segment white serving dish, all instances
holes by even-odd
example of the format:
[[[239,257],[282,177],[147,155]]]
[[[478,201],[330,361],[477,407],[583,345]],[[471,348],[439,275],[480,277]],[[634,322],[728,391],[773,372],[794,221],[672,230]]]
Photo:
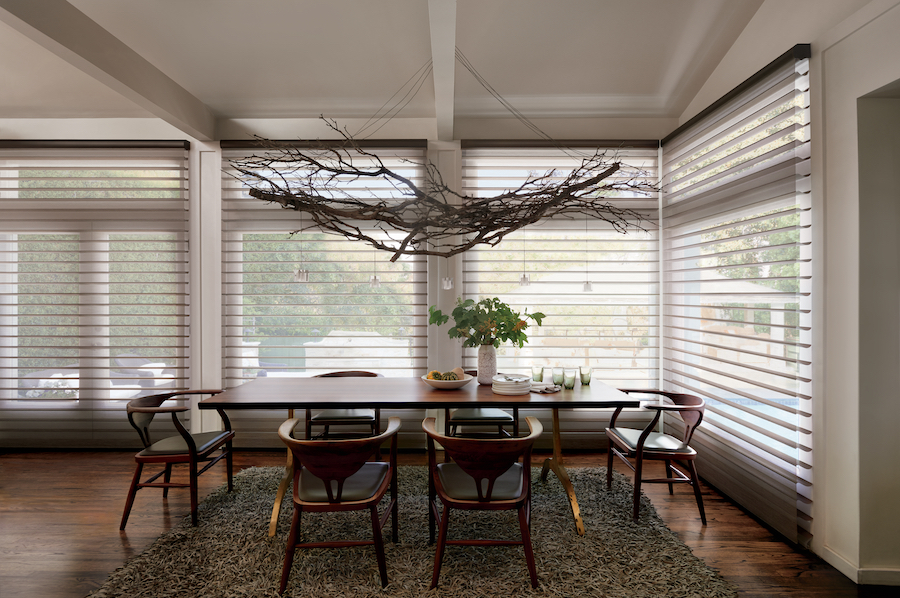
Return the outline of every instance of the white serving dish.
[[[458,380],[435,380],[427,379],[427,375],[420,378],[427,384],[435,388],[448,390],[461,388],[470,382],[474,377],[468,374],[463,374],[463,378]]]

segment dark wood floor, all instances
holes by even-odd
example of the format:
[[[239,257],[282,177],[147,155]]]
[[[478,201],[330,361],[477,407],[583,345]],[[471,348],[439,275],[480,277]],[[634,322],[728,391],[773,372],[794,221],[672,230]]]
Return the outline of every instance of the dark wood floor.
[[[173,490],[164,502],[159,491],[147,490],[139,493],[125,533],[118,530],[124,499],[133,471],[132,452],[31,452],[0,454],[0,597],[5,598],[81,598],[101,585],[109,573],[146,548],[159,534],[178,524],[190,508],[186,490]],[[742,597],[848,597],[882,598],[898,596],[898,588],[857,586],[814,555],[796,550],[710,488],[703,488],[709,524],[701,526],[692,494],[687,487],[677,488],[675,496],[669,496],[664,485],[650,485],[646,490],[662,519],[696,554],[738,586]],[[284,452],[266,451],[244,451],[237,455],[236,467],[283,465]],[[224,467],[217,467],[201,477],[201,497],[224,482]],[[605,454],[567,455],[568,466],[595,466],[605,462]],[[402,464],[424,464],[424,457],[419,454],[402,455]]]

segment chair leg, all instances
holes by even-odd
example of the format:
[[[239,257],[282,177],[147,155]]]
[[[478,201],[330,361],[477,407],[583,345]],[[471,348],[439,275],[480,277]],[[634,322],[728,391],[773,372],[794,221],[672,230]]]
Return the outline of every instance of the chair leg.
[[[391,490],[391,499],[393,503],[391,516],[392,522],[392,542],[396,544],[399,540],[399,502],[397,498],[397,468],[394,466]]]
[[[164,483],[168,484],[171,481],[172,465],[171,463],[167,463],[165,466]],[[164,486],[163,491],[163,498],[167,498],[169,488]]]
[[[198,526],[198,481],[197,462],[193,460],[190,464],[190,490],[191,510],[192,526]]]
[[[674,478],[674,472],[672,466],[671,461],[667,459],[664,461],[665,465],[666,478],[670,479]],[[673,487],[673,483],[669,481],[668,486],[670,495],[674,495]]]
[[[429,535],[429,545],[433,545],[435,543],[436,509],[437,508],[436,501],[436,492],[431,475],[429,473],[428,504],[428,513]]]
[[[227,486],[229,492],[233,491],[233,459],[232,442],[229,441],[226,445],[227,454],[226,458],[227,478]]]
[[[706,525],[707,522],[701,492],[699,486],[699,478],[693,460],[688,460],[687,463],[691,479],[691,484],[693,487],[701,518],[702,524]]]
[[[301,511],[295,503],[291,526],[287,542],[279,593],[283,594],[286,588],[293,562],[301,520]]]
[[[435,554],[435,558],[431,588],[436,588],[438,584],[439,576],[442,563],[448,530],[450,509],[445,506],[441,516],[439,534]]]
[[[607,490],[611,489],[612,480],[613,476],[613,466],[614,448],[611,442],[608,449],[607,468],[606,476],[607,486]]]
[[[535,561],[531,539],[529,526],[530,522],[526,509],[526,503],[518,508],[518,516],[525,557],[529,572],[531,584],[533,588],[538,588],[538,581]]]
[[[372,525],[373,538],[377,561],[381,580],[382,588],[387,587],[387,575],[385,553],[384,543],[377,509],[377,505],[371,505],[370,510]]]
[[[124,530],[131,511],[140,480],[141,472],[142,474],[143,463],[138,462],[136,465],[136,470],[127,497],[122,519],[120,525],[120,530]]]
[[[637,523],[639,519],[640,497],[643,460],[639,454],[635,459],[634,489],[633,502],[634,500],[633,511],[633,521]]]

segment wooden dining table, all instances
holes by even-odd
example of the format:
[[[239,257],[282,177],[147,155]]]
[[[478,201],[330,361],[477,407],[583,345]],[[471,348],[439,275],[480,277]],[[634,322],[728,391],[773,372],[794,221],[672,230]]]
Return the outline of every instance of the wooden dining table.
[[[200,409],[251,410],[276,410],[352,408],[378,408],[382,410],[429,409],[449,409],[465,407],[494,407],[504,409],[548,409],[552,411],[553,454],[543,464],[541,477],[545,480],[549,471],[553,471],[565,488],[578,534],[583,535],[585,531],[574,489],[564,466],[559,429],[559,409],[638,407],[640,400],[596,380],[589,385],[576,384],[575,389],[563,389],[554,393],[532,392],[520,395],[496,395],[490,385],[480,385],[474,380],[461,388],[450,390],[435,389],[419,377],[352,377],[336,378],[314,377],[261,377],[198,402]],[[281,502],[293,475],[291,453],[287,450],[288,460],[275,502],[268,535],[274,535]]]

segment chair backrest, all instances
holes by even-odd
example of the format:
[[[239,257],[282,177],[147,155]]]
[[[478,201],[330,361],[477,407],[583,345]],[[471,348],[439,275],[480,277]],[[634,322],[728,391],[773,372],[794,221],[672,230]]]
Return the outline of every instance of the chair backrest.
[[[295,439],[291,436],[293,429],[300,423],[300,419],[290,419],[282,423],[278,431],[278,435],[291,451],[296,462],[325,483],[329,502],[340,502],[345,480],[357,472],[388,438],[392,438],[392,466],[395,466],[396,436],[401,424],[400,417],[390,417],[386,431],[377,436],[360,438],[328,440],[330,439],[304,440]],[[300,470],[299,466],[295,470],[295,491]]]
[[[364,371],[339,371],[335,372],[331,372],[320,374],[313,377],[383,377],[382,374]]]
[[[495,481],[522,457],[525,471],[529,471],[531,450],[535,441],[543,431],[542,425],[536,417],[527,417],[526,422],[530,431],[528,436],[517,438],[500,438],[494,439],[454,437],[438,433],[435,427],[435,418],[426,418],[422,425],[428,439],[429,463],[432,470],[436,467],[435,442],[439,442],[453,461],[468,475],[474,479],[479,501],[490,501]],[[530,476],[525,476],[526,488],[530,483]]]
[[[660,395],[669,400],[676,405],[684,407],[691,407],[691,409],[684,409],[676,411],[678,415],[684,421],[685,425],[683,440],[685,444],[689,444],[694,432],[702,421],[705,411],[705,402],[702,398],[689,394],[661,391]]]
[[[672,409],[666,410],[665,407],[656,406],[657,415],[648,427],[654,427],[662,411],[676,412],[685,424],[684,434],[682,439],[685,444],[689,444],[694,432],[702,421],[705,410],[705,402],[702,398],[695,395],[650,389],[619,389],[628,394],[648,394],[660,396],[678,406],[677,410]],[[617,408],[610,425],[614,427],[617,416],[621,412],[621,408]],[[647,408],[653,409],[655,405],[646,405]]]
[[[156,413],[173,413],[173,420],[182,435],[186,434],[174,414],[180,412],[189,411],[189,406],[179,407],[160,408],[164,402],[175,397],[185,397],[193,395],[206,394],[213,395],[223,392],[217,389],[215,390],[191,390],[150,395],[133,399],[127,403],[126,410],[129,422],[137,431],[145,448],[149,447],[152,443],[149,432],[149,427]]]

